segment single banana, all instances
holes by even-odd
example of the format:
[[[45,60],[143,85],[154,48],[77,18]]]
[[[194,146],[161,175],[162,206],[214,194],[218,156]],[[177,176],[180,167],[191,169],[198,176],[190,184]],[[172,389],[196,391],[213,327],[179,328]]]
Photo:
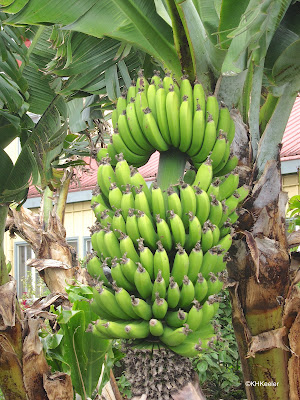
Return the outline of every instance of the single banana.
[[[111,263],[111,274],[112,278],[116,283],[119,286],[130,292],[134,292],[136,290],[135,289],[134,285],[127,280],[122,271],[122,269],[120,265],[115,258],[114,258]]]
[[[124,91],[119,98],[118,97],[116,109],[117,111],[117,120],[121,114],[125,109],[126,111],[127,101],[127,95]]]
[[[147,139],[153,147],[159,151],[167,151],[169,148],[169,146],[165,141],[162,135],[161,134],[155,119],[149,107],[148,107],[144,109],[143,110],[144,115],[143,120],[143,127],[145,135]]]
[[[202,321],[203,316],[203,312],[201,304],[196,300],[192,301],[193,305],[191,309],[189,311],[187,317],[186,322],[189,326],[190,329],[194,332],[198,330]]]
[[[165,317],[165,321],[169,327],[176,328],[182,327],[187,320],[188,314],[184,311],[180,309],[177,311],[169,311],[167,312]]]
[[[134,153],[142,156],[148,153],[150,149],[146,146],[146,150],[144,149],[140,146],[139,145],[135,139],[136,139],[136,134],[135,132],[131,132],[128,123],[127,119],[126,110],[125,110],[119,115],[118,120],[118,128],[119,134],[121,138],[128,148],[130,150]]]
[[[132,167],[130,167],[130,182],[134,196],[136,194],[135,189],[136,188],[140,188],[142,184],[142,186],[148,201],[150,209],[152,209],[151,200],[152,197],[151,192],[146,182],[140,172],[138,172],[136,168]]]
[[[188,150],[187,149],[187,154],[191,157],[195,156],[200,152],[204,138],[206,124],[204,111],[205,110],[201,109],[200,105],[197,105],[197,107],[194,113],[193,119],[192,132],[192,137],[191,144]]]
[[[180,199],[177,193],[174,189],[173,186],[170,186],[167,191],[168,199],[167,197],[168,209],[171,210],[181,218],[182,216],[182,207]]]
[[[205,114],[206,104],[206,99],[204,90],[202,84],[196,79],[194,83],[193,92],[193,96],[194,112],[196,111],[199,106],[203,111]]]
[[[134,201],[134,208],[137,210],[143,211],[148,217],[151,221],[152,219],[152,213],[150,207],[151,202],[149,205],[149,203],[146,194],[143,190],[143,186],[141,184],[140,188],[135,188],[135,193],[136,193]]]
[[[135,212],[133,208],[131,208],[128,210],[128,214],[126,219],[125,228],[125,233],[130,237],[134,244],[135,245],[137,246],[137,242],[140,237],[140,234],[138,228],[137,218],[135,214]]]
[[[186,276],[188,272],[189,266],[189,257],[184,248],[179,244],[177,244],[177,252],[174,259],[173,266],[171,272],[172,277],[173,277],[175,282],[177,282],[178,286],[181,287],[183,282],[184,276]]]
[[[214,120],[209,117],[205,127],[204,136],[201,148],[199,152],[195,155],[191,157],[194,164],[201,163],[205,161],[211,151],[212,151],[216,141],[217,136],[216,125]]]
[[[230,125],[227,137],[230,145],[233,141],[235,134],[235,124],[233,120],[231,119],[230,121]]]
[[[139,316],[133,311],[133,307],[132,307],[130,294],[122,287],[118,287],[116,283],[117,282],[113,282],[112,286],[115,292],[115,298],[119,306],[125,313],[129,315],[131,319],[139,319]]]
[[[100,229],[95,236],[96,242],[97,243],[93,244],[93,247],[97,252],[98,257],[103,258],[111,257],[108,251],[104,241],[104,237],[106,232],[106,229]]]
[[[152,301],[156,300],[155,299],[155,294],[158,293],[160,297],[165,298],[166,296],[166,283],[162,275],[162,271],[160,269],[157,274],[156,278],[153,284],[152,293]]]
[[[121,309],[117,302],[113,293],[112,293],[106,288],[102,285],[101,284],[99,289],[98,291],[95,287],[93,290],[95,302],[96,301],[100,306],[103,310],[109,314],[111,314],[116,318],[126,320],[130,319],[130,316]],[[95,292],[99,293],[95,296]]]
[[[179,307],[181,307],[184,309],[188,309],[190,306],[195,296],[195,289],[193,284],[186,274],[184,277],[182,286],[181,291],[179,303]]]
[[[188,78],[188,75],[184,75],[181,77],[180,92],[180,98],[181,102],[183,101],[183,97],[185,96],[188,97],[188,101],[190,108],[193,114],[194,103],[193,100],[193,89],[191,84]]]
[[[156,216],[156,226],[158,238],[161,242],[166,251],[169,252],[171,251],[173,243],[171,232],[169,227],[165,219],[160,218],[158,214]]]
[[[109,283],[103,271],[102,264],[97,256],[98,255],[94,252],[87,257],[87,270],[90,275],[94,278],[100,281],[100,280],[104,282],[107,285]]]
[[[209,220],[207,220],[203,225],[202,230],[201,243],[203,252],[205,253],[206,252],[212,247],[213,243],[213,234],[211,229],[210,226]]]
[[[136,82],[137,81],[133,80],[132,79],[131,84],[128,89],[127,94],[126,101],[127,99],[127,106],[130,102],[132,97],[135,97],[136,93]]]
[[[185,173],[183,177],[183,181],[188,184],[191,185],[192,185],[195,179],[196,175],[196,171],[193,169],[188,169]]]
[[[159,86],[156,93],[156,109],[157,123],[162,136],[165,141],[169,146],[172,144],[169,130],[167,117],[166,108],[166,92],[162,85],[159,85]]]
[[[125,221],[121,213],[121,209],[117,209],[115,212],[115,213],[112,220],[112,225],[111,227],[112,229],[115,233],[118,239],[119,239],[120,234],[119,231],[126,233],[126,226]]]
[[[115,128],[114,132],[111,137],[113,145],[117,153],[122,153],[122,154],[126,160],[134,166],[140,167],[141,166],[145,164],[149,160],[151,153],[150,153],[146,155],[138,155],[134,153],[129,149],[121,138],[121,137],[116,129]]]
[[[151,200],[153,215],[155,216],[158,214],[162,219],[166,219],[165,199],[163,193],[161,189],[158,185],[156,181],[154,181],[152,186],[151,195]]]
[[[140,210],[139,209],[137,214],[138,220],[138,225],[139,231],[141,235],[144,239],[147,246],[148,246],[152,249],[150,250],[154,250],[158,247],[156,245],[157,239],[157,235],[154,229],[152,222],[148,216],[142,211]]]
[[[136,112],[135,104],[134,104],[136,100],[134,96],[130,101],[126,108],[126,114],[128,126],[131,132],[131,135],[135,140],[139,147],[140,147],[147,152],[155,150],[153,148],[147,140],[139,123]],[[120,127],[119,130],[120,132]]]
[[[168,304],[165,299],[160,297],[158,292],[155,295],[155,301],[153,302],[152,309],[153,316],[157,319],[162,320],[165,316],[168,309]]]
[[[203,257],[203,261],[201,266],[200,271],[203,277],[206,279],[209,277],[209,273],[213,270],[216,264],[218,259],[221,252],[219,248],[216,246],[207,251],[204,255]]]
[[[187,251],[191,251],[197,243],[201,241],[202,228],[199,219],[191,212],[188,213],[189,221],[188,231],[189,233],[185,244],[185,248]]]
[[[148,105],[152,112],[155,119],[157,121],[156,102],[156,86],[154,81],[151,81],[147,91],[147,95]]]
[[[111,258],[118,257],[116,258],[121,258],[122,254],[120,249],[120,245],[118,240],[114,232],[109,229],[107,229],[104,235],[104,243],[107,250]]]
[[[203,252],[201,248],[200,241],[198,241],[192,250],[189,255],[189,267],[187,275],[194,284],[198,277],[203,260]]]
[[[203,163],[202,163],[197,172],[195,180],[193,186],[197,186],[201,189],[205,191],[207,191],[212,181],[213,175],[212,163],[211,162],[209,158],[207,158],[207,160]]]
[[[192,107],[189,101],[189,97],[187,96],[183,96],[179,111],[180,133],[180,137],[179,150],[183,152],[187,152],[191,145],[192,140],[193,128],[193,112]]]
[[[219,118],[217,128],[218,131],[222,130],[223,131],[227,134],[229,132],[231,124],[231,119],[229,110],[221,101],[221,104],[219,114]]]
[[[227,138],[226,147],[226,148],[222,159],[217,167],[215,167],[213,172],[214,174],[214,176],[218,176],[220,170],[221,171],[223,169],[227,162],[230,156],[231,152],[230,145],[228,140]]]
[[[228,208],[228,215],[232,213],[238,206],[240,197],[239,193],[235,191],[233,194],[226,199],[225,203]]]
[[[170,278],[170,268],[169,259],[168,255],[166,251],[163,247],[161,242],[159,240],[157,243],[157,249],[154,255],[154,276],[156,277],[160,270],[165,282],[168,283]]]
[[[134,208],[135,208],[135,200],[133,194],[131,190],[131,185],[129,184],[127,184],[125,190],[124,192],[123,190],[123,195],[121,201],[120,209],[122,210],[122,214],[125,220],[127,219],[129,209]]]
[[[112,182],[116,182],[116,176],[114,171],[110,163],[110,158],[103,158],[102,161],[99,166],[97,173],[97,182],[99,186],[101,191],[105,196],[107,198],[108,198],[110,185]]]
[[[136,263],[136,262],[140,262],[139,256],[132,240],[129,236],[123,233],[121,233],[119,238],[120,242],[119,247],[120,247],[121,255],[125,254],[126,253],[129,258]]]
[[[215,314],[216,310],[214,306],[214,304],[215,300],[213,296],[209,296],[208,300],[204,302],[202,309],[203,313],[203,317],[199,328],[206,326],[213,317]]]
[[[220,240],[218,244],[218,246],[226,252],[228,251],[232,244],[232,238],[231,234],[228,234]]]
[[[208,194],[207,196],[207,192],[201,189],[197,186],[194,186],[196,202],[196,212],[195,214],[202,226],[204,223],[208,218],[210,211],[210,200]]]
[[[214,195],[219,201],[219,186],[221,182],[222,181],[218,178],[214,178],[214,179],[210,185],[207,191],[208,196]]]
[[[166,97],[166,112],[171,141],[172,145],[178,149],[180,142],[180,115],[179,111],[180,107],[180,101],[178,95],[174,89],[174,86],[170,86],[169,91]]]
[[[131,322],[126,325],[125,330],[129,338],[134,339],[144,339],[148,337],[150,333],[149,324],[147,321],[143,321],[139,322],[137,321],[133,321],[135,322]]]
[[[207,296],[218,294],[222,289],[224,285],[224,282],[217,277],[212,271],[209,275],[209,278],[207,282],[208,284],[208,291]]]
[[[145,268],[143,267],[141,263],[137,263],[137,268],[135,272],[134,278],[134,282],[137,290],[143,299],[147,299],[147,298],[151,297],[153,285],[149,274]]]
[[[198,278],[194,286],[195,290],[195,299],[199,302],[201,302],[205,297],[207,293],[208,289],[208,285],[206,280],[202,275],[200,272],[198,275]]]
[[[144,246],[143,241],[143,239],[139,239],[138,242],[138,246],[140,261],[143,266],[147,271],[149,274],[151,278],[151,280],[155,279],[154,274],[154,256],[150,249],[149,248]]]
[[[177,346],[184,342],[187,336],[191,331],[188,326],[188,325],[184,324],[186,326],[173,329],[167,326],[164,327],[164,331],[162,335],[159,337],[162,342],[168,346],[173,347]]]
[[[175,243],[184,246],[186,238],[185,230],[184,225],[180,217],[171,210],[170,212],[169,210],[169,219],[172,233],[174,240]]]
[[[151,83],[153,81],[155,85],[156,89],[157,91],[158,89],[160,84],[161,86],[162,82],[162,81],[160,77],[160,71],[156,70],[153,70],[154,74],[151,79]]]
[[[212,150],[210,156],[212,163],[213,170],[214,170],[218,167],[222,160],[225,154],[227,146],[227,140],[226,135],[222,132],[224,131],[220,130],[219,133]]]
[[[211,200],[212,198],[210,205],[210,212],[208,218],[212,224],[218,226],[221,220],[223,211],[222,203],[213,195],[211,195]]]
[[[239,161],[237,156],[234,156],[230,157],[225,165],[221,170],[214,174],[217,176],[223,176],[231,172],[235,169],[238,164],[238,160]]]
[[[180,296],[180,290],[178,285],[173,276],[171,276],[169,282],[169,286],[167,292],[167,302],[169,306],[169,308],[173,309],[176,308],[179,302]]]
[[[132,300],[131,301],[133,308],[134,312],[141,318],[147,321],[149,321],[152,317],[152,309],[150,305],[145,301],[141,299],[137,298],[133,295],[131,297]]]
[[[162,322],[156,319],[151,319],[149,322],[149,328],[151,335],[156,336],[161,336],[163,334],[163,330],[164,330]]]
[[[116,129],[117,127],[118,114],[117,109],[115,109],[112,111],[112,115],[111,116],[113,129]]]
[[[239,183],[239,174],[235,174],[231,174],[225,175],[219,186],[219,191],[218,200],[222,201],[222,200],[226,199],[231,196],[238,187]]]
[[[134,284],[134,280],[135,274],[137,267],[136,263],[130,258],[127,257],[127,253],[124,253],[124,254],[120,260],[120,264],[123,274],[126,278],[127,280],[133,284]]]
[[[182,206],[182,220],[185,228],[189,227],[189,214],[190,212],[195,215],[196,211],[196,200],[195,193],[192,187],[192,186],[189,185],[181,181],[180,184],[180,198]]]
[[[147,80],[144,76],[144,70],[142,69],[141,68],[138,72],[138,76],[136,84],[136,92],[140,90],[145,90],[145,92],[147,92],[149,85],[148,81]]]
[[[130,168],[127,162],[124,158],[122,153],[120,153],[117,157],[117,163],[115,168],[116,182],[120,190],[123,190],[130,181]]]
[[[218,243],[220,239],[220,228],[217,226],[213,224],[212,224],[211,228],[213,233],[213,246],[216,246]]]
[[[147,141],[149,141],[146,136],[144,131],[144,127],[143,123],[144,117],[143,109],[145,109],[149,106],[148,103],[146,92],[142,89],[138,91],[136,95],[134,105],[135,103],[136,114],[140,127],[144,133],[144,135]]]
[[[214,95],[211,95],[207,97],[206,106],[206,118],[207,122],[210,118],[210,117],[214,120],[216,127],[218,126],[219,114],[219,107],[217,99]]]
[[[244,185],[236,189],[236,191],[239,195],[240,196],[239,199],[239,204],[241,204],[247,197],[249,195],[250,189],[248,186]]]
[[[111,207],[112,208],[116,209],[120,209],[121,205],[122,196],[123,196],[122,192],[115,182],[112,182],[109,188],[109,192],[108,197],[109,203]]]

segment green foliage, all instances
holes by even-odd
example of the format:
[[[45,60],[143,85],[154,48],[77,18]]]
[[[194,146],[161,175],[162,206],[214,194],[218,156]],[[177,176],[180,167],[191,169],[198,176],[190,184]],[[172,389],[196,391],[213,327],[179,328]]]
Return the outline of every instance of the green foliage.
[[[42,340],[46,354],[46,358],[53,371],[62,371],[70,374],[75,391],[83,398],[92,396],[98,384],[103,364],[105,371],[105,376],[109,376],[109,366],[104,362],[106,353],[111,351],[111,342],[108,340],[100,339],[88,328],[90,323],[97,319],[97,315],[90,311],[88,300],[92,297],[92,292],[90,288],[82,286],[67,287],[68,298],[73,304],[72,309],[66,310],[59,306],[56,310],[52,307],[51,312],[57,315],[57,322],[60,328],[57,332],[43,331],[41,334]]]
[[[193,360],[194,367],[199,376],[200,384],[204,390],[208,399],[218,400],[221,398],[225,400],[242,399],[246,399],[246,395],[244,389],[243,378],[236,340],[234,334],[231,318],[232,312],[228,292],[224,290],[224,301],[220,303],[219,313],[216,318],[217,325],[220,325],[221,339],[216,344],[214,348],[207,349],[200,357]]]
[[[289,231],[291,232],[295,230],[296,225],[300,225],[300,195],[295,195],[294,197],[293,195],[289,201],[289,206],[287,212],[288,218],[290,218]]]

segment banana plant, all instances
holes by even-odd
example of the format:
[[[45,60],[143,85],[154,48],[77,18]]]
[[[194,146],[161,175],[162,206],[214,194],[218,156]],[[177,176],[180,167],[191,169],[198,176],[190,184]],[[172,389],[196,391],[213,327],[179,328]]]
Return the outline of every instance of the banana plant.
[[[239,159],[238,169],[241,181],[249,186],[251,194],[243,206],[246,211],[240,219],[228,268],[229,275],[232,281],[231,295],[233,308],[233,322],[238,343],[245,381],[269,381],[280,382],[279,386],[255,385],[246,387],[248,399],[281,399],[296,398],[300,371],[295,367],[298,356],[292,333],[299,332],[299,326],[291,312],[292,296],[296,281],[290,281],[288,243],[285,231],[285,197],[281,190],[279,148],[287,121],[295,99],[300,88],[299,37],[299,2],[284,0],[276,2],[269,0],[244,0],[238,3],[228,0],[213,2],[206,0],[127,1],[119,0],[98,2],[94,0],[80,4],[74,0],[68,0],[62,4],[55,0],[45,5],[42,0],[16,1],[2,2],[4,11],[12,14],[8,23],[16,25],[33,24],[61,24],[71,38],[64,47],[66,76],[70,78],[64,89],[69,94],[103,92],[113,100],[119,95],[119,77],[124,73],[124,81],[120,83],[128,88],[124,65],[110,59],[106,67],[99,66],[100,79],[92,74],[97,73],[97,65],[89,77],[89,72],[80,70],[80,58],[76,61],[77,72],[72,71],[72,53],[81,55],[75,40],[76,36],[89,43],[105,47],[112,40],[126,55],[130,46],[138,51],[142,60],[155,60],[159,69],[170,69],[178,80],[183,73],[188,73],[191,80],[198,77],[207,92],[212,92],[230,108],[236,125],[236,139],[233,143],[233,150]],[[175,157],[161,161],[165,166],[160,168],[162,180],[174,161]],[[63,75],[65,70],[54,62],[50,67],[57,73]],[[287,342],[293,352],[287,351]],[[93,58],[92,51],[88,58]]]

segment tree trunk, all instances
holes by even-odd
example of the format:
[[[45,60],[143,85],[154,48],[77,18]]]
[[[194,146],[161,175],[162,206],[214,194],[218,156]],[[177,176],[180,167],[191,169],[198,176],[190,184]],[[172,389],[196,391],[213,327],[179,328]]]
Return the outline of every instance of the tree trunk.
[[[248,400],[274,399],[279,400],[295,399],[296,382],[299,383],[299,345],[294,344],[295,354],[290,361],[289,326],[283,322],[283,316],[290,284],[289,273],[290,260],[285,225],[285,215],[287,195],[281,191],[280,161],[268,161],[264,172],[258,181],[252,183],[253,175],[250,166],[250,153],[246,154],[251,145],[247,141],[247,131],[240,128],[237,137],[245,138],[234,146],[235,152],[241,160],[240,172],[241,180],[252,188],[251,194],[243,205],[238,229],[230,252],[231,260],[228,264],[228,269],[233,315],[233,324],[238,345],[246,387],[246,391]],[[294,330],[298,325],[297,331],[299,336],[299,322],[294,322]]]

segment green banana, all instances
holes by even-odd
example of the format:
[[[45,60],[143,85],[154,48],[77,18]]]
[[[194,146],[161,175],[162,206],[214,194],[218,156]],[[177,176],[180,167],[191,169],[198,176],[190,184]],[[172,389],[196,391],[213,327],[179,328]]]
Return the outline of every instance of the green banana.
[[[218,243],[220,239],[220,230],[218,226],[212,224],[211,227],[213,234],[213,246],[216,246]]]
[[[186,324],[184,325],[186,326],[173,329],[167,326],[164,327],[164,331],[162,335],[159,337],[162,342],[168,346],[173,347],[177,346],[184,342],[187,336],[191,331],[187,325]]]
[[[143,299],[147,299],[147,298],[151,297],[152,293],[153,285],[149,274],[145,268],[143,267],[141,263],[137,263],[137,268],[135,272],[134,278],[134,282],[137,290]]]
[[[135,274],[137,267],[136,263],[130,258],[127,257],[127,253],[125,253],[120,260],[120,264],[123,274],[130,283],[134,284],[134,280]]]
[[[123,213],[124,220],[126,220],[128,215],[129,209],[134,208],[135,208],[135,200],[133,194],[131,190],[131,185],[129,184],[127,184],[121,200],[121,204],[120,208],[122,211],[122,215]]]
[[[106,206],[102,204],[94,203],[91,207],[98,222],[102,221],[101,220],[101,216],[104,211],[109,211]]]
[[[220,240],[218,244],[218,246],[226,252],[227,251],[228,251],[232,244],[232,238],[231,234],[228,234]]]
[[[120,153],[117,157],[117,163],[115,168],[116,182],[120,190],[123,190],[130,181],[130,168],[127,162],[124,158],[122,153]],[[116,207],[119,208],[121,207]]]
[[[189,96],[183,96],[179,111],[180,141],[179,146],[179,150],[183,152],[187,152],[191,145],[192,140],[193,128],[193,110],[191,105],[189,101]]]
[[[174,147],[178,148],[180,143],[180,111],[179,113],[180,105],[180,101],[178,95],[174,89],[174,86],[171,85],[168,93],[166,97],[166,112],[171,142]]]
[[[174,239],[174,243],[179,244],[182,246],[184,246],[186,238],[185,230],[184,225],[180,217],[171,210],[170,212],[169,210],[169,219],[171,227],[172,234]]]
[[[234,156],[230,157],[225,165],[221,170],[216,173],[215,172],[215,176],[223,176],[231,172],[235,169],[238,164],[238,160],[239,161],[237,156]]]
[[[140,261],[144,268],[146,269],[150,276],[151,280],[155,279],[154,274],[154,256],[150,249],[149,248],[144,246],[143,241],[143,239],[139,239],[138,242],[138,247],[140,259]]]
[[[227,146],[227,139],[225,134],[224,134],[222,130],[220,130],[217,138],[211,152],[210,156],[212,163],[212,167],[214,171],[220,164],[225,154]]]
[[[133,284],[128,281],[122,271],[122,268],[115,258],[113,258],[111,264],[111,274],[112,278],[116,283],[119,286],[130,292],[136,291],[135,290],[135,288]]]
[[[158,238],[167,252],[170,252],[172,248],[172,244],[173,244],[171,232],[169,227],[167,223],[164,219],[160,218],[158,214],[156,216],[156,226]]]
[[[238,188],[239,182],[239,175],[237,174],[227,174],[221,182],[219,186],[219,191],[218,200],[222,201],[223,200],[231,196],[236,189]]]
[[[151,335],[156,336],[161,336],[163,334],[163,330],[164,330],[162,322],[156,319],[151,319],[149,322],[149,328]]]
[[[183,97],[187,97],[188,99],[189,106],[193,114],[194,103],[193,100],[193,89],[187,75],[183,75],[181,78],[180,91],[180,98],[181,102],[183,101]]]
[[[140,237],[140,234],[138,228],[137,218],[135,214],[135,212],[133,208],[129,208],[131,209],[128,209],[128,214],[126,220],[125,227],[125,231],[131,239],[133,242],[133,243],[137,245],[137,241]]]
[[[166,92],[162,85],[159,85],[159,86],[156,93],[156,105],[157,123],[162,136],[165,141],[168,145],[172,144],[169,130],[167,117],[166,108]]]
[[[193,119],[192,130],[192,137],[190,146],[188,150],[187,149],[187,154],[191,157],[196,156],[200,151],[203,143],[205,131],[206,124],[204,110],[199,106],[201,105],[197,105],[197,107],[194,113]]]
[[[132,300],[131,301],[134,312],[141,318],[147,321],[149,321],[152,317],[152,309],[150,305],[145,301],[141,299],[137,298],[133,295],[131,297]]]
[[[192,282],[195,283],[201,268],[203,260],[203,252],[201,248],[200,241],[195,244],[195,246],[192,250],[189,255],[189,267],[187,275]]]
[[[151,83],[152,82],[152,80],[155,85],[157,91],[158,89],[160,84],[161,86],[162,82],[162,81],[160,77],[160,71],[156,70],[153,71],[154,74],[151,79]]]
[[[126,110],[126,114],[128,126],[130,130],[132,136],[140,148],[141,148],[147,152],[154,150],[154,149],[150,144],[146,138],[142,129],[140,126],[137,116],[136,112],[135,103],[136,100],[135,97],[132,97],[129,104],[127,105]],[[120,128],[118,125],[119,131],[120,133]]]
[[[203,312],[201,304],[196,299],[195,301],[194,299],[192,308],[189,311],[187,317],[186,322],[189,326],[190,329],[194,332],[198,330],[202,321],[203,316]]]
[[[120,234],[119,233],[119,231],[126,233],[126,226],[125,221],[121,213],[121,209],[117,209],[115,212],[114,217],[113,215],[112,223],[111,227],[114,232],[116,232],[116,235],[118,239],[119,239]]]
[[[202,231],[201,224],[198,218],[191,212],[189,212],[188,215],[189,219],[189,223],[188,230],[189,234],[186,241],[185,247],[187,251],[191,251],[193,249],[197,242],[201,241],[201,236]]]
[[[149,142],[153,147],[159,151],[167,151],[169,148],[169,146],[165,141],[161,134],[155,119],[149,107],[143,109],[144,116],[143,119],[143,129],[146,137]]]
[[[90,275],[96,279],[103,281],[107,286],[108,282],[108,281],[103,271],[102,264],[97,256],[95,252],[92,252],[87,258],[87,270]]]
[[[100,285],[99,291],[95,288],[93,288],[94,298],[96,302],[105,312],[114,316],[115,318],[120,319],[126,320],[130,319],[130,316],[121,309],[117,302],[113,293],[112,293],[106,288],[102,285]]]
[[[206,104],[206,99],[204,90],[202,84],[196,79],[194,83],[193,94],[194,112],[196,112],[197,108],[200,107],[203,111],[205,114]]]
[[[213,270],[222,252],[216,245],[215,247],[214,247],[210,249],[204,254],[202,264],[200,270],[201,273],[206,280],[209,276],[209,273]]]
[[[152,208],[151,205],[151,201],[152,195],[150,190],[142,175],[137,171],[137,169],[131,166],[130,169],[130,182],[134,196],[135,194],[135,188],[139,188],[142,186],[148,201],[150,208]]]
[[[127,119],[126,110],[125,110],[119,115],[118,120],[118,128],[119,134],[126,145],[132,152],[139,155],[143,155],[149,151],[149,148],[146,147],[146,150],[139,146],[135,139],[136,137],[136,133],[134,132],[131,133],[128,123]]]
[[[122,192],[115,182],[112,182],[109,188],[109,193],[108,198],[111,208],[120,209],[121,205],[122,196],[123,196]]]
[[[160,320],[164,318],[168,309],[168,304],[165,299],[160,297],[159,294],[160,293],[155,293],[155,300],[153,303],[152,307],[152,311],[153,315],[155,318]]]
[[[134,105],[135,103],[136,114],[140,126],[143,132],[146,139],[148,140],[145,134],[143,124],[144,115],[143,110],[149,106],[148,104],[147,95],[144,89],[139,89],[136,95]]]
[[[119,245],[121,254],[122,256],[125,252],[129,258],[136,263],[136,262],[140,262],[140,259],[138,254],[134,246],[134,244],[132,240],[127,234],[121,233],[120,236],[119,241],[120,239],[120,243]]]
[[[206,326],[213,317],[215,314],[216,310],[214,306],[214,302],[215,302],[214,296],[210,296],[209,295],[208,300],[205,301],[202,307],[203,315],[201,323],[199,327],[200,328]]]
[[[231,145],[232,141],[233,141],[235,134],[235,124],[233,120],[231,118],[230,123],[230,125],[227,137],[230,145]]]
[[[162,219],[166,219],[165,199],[163,193],[161,189],[158,185],[156,181],[154,181],[152,186],[151,195],[151,199],[153,214],[155,216],[158,214]]]
[[[148,216],[143,211],[139,210],[138,211],[137,215],[138,219],[138,228],[141,235],[143,237],[146,244],[148,246],[153,250],[157,248],[156,244],[157,240],[157,235],[154,229],[152,222]]]
[[[177,244],[177,252],[174,259],[173,266],[171,271],[171,275],[173,276],[175,282],[177,282],[178,286],[181,287],[183,282],[184,276],[186,276],[188,272],[189,266],[189,257],[185,251],[185,249],[179,244]]]
[[[167,302],[170,308],[176,308],[178,304],[180,297],[180,290],[178,285],[173,276],[171,276],[169,282],[169,286],[167,292]]]
[[[162,275],[162,271],[160,269],[157,274],[156,278],[153,284],[152,293],[152,301],[156,300],[155,299],[155,294],[158,293],[160,297],[165,298],[166,296],[166,283]]]
[[[228,215],[230,214],[237,208],[240,201],[240,197],[239,193],[235,191],[233,194],[226,199],[225,203],[228,208]]]
[[[219,114],[219,107],[217,99],[214,95],[211,95],[207,97],[206,106],[206,116],[207,122],[210,118],[211,117],[215,122],[216,127],[218,126]]]
[[[181,218],[182,216],[182,205],[179,197],[177,193],[174,189],[173,186],[170,186],[167,191],[168,199],[167,197],[168,209],[171,210]]]
[[[236,189],[236,191],[239,195],[240,196],[239,199],[239,204],[243,202],[247,197],[249,195],[250,189],[248,186],[244,185]]]
[[[165,321],[167,325],[173,328],[177,328],[182,327],[187,320],[188,314],[184,311],[180,309],[177,311],[168,311],[165,316]]]
[[[134,339],[144,339],[148,337],[150,332],[149,325],[150,324],[146,321],[142,321],[138,322],[139,321],[135,321],[128,323],[125,328],[125,330],[129,338]]]
[[[134,208],[137,210],[143,211],[148,217],[151,221],[152,219],[152,215],[149,203],[146,195],[144,191],[143,192],[143,187],[141,184],[140,188],[135,188],[136,196],[135,194],[134,204]]]
[[[183,179],[184,182],[190,185],[192,185],[195,179],[196,175],[196,171],[193,169],[188,169],[185,173]]]
[[[212,271],[209,275],[209,278],[207,282],[208,286],[208,289],[207,296],[218,294],[222,289],[224,285],[224,282],[217,277],[216,276]]]
[[[136,91],[136,82],[137,81],[133,80],[132,79],[131,84],[128,89],[127,94],[126,101],[127,99],[127,106],[130,103],[132,98],[135,97],[137,89]]]
[[[116,129],[117,125],[118,115],[117,109],[115,109],[112,111],[112,115],[111,116],[113,129]]]
[[[197,154],[192,157],[191,157],[194,164],[200,163],[204,162],[207,157],[212,150],[215,144],[217,136],[215,121],[209,117],[208,122],[206,123],[202,145],[200,150]]]
[[[195,299],[199,302],[201,302],[206,296],[208,289],[208,285],[206,280],[202,275],[200,272],[198,275],[198,278],[196,282],[194,287],[195,289]]]
[[[208,194],[207,196],[207,192],[201,189],[197,186],[193,186],[193,187],[195,191],[196,205],[196,212],[195,214],[200,222],[202,226],[204,223],[208,218],[210,211],[210,200]]]
[[[130,294],[122,287],[118,287],[115,281],[112,285],[114,292],[115,290],[115,298],[119,306],[125,313],[129,315],[131,319],[139,319],[139,316],[133,311],[133,307],[132,307]]]
[[[118,240],[114,232],[109,229],[108,228],[105,232],[104,237],[104,243],[107,250],[111,258],[118,257],[116,258],[121,258],[122,254],[120,249],[120,245]]]
[[[217,167],[215,167],[213,171],[215,177],[216,176],[220,173],[218,172],[221,171],[226,164],[230,156],[231,148],[230,150],[230,145],[227,137],[226,148],[223,157],[221,161]]]
[[[211,162],[209,158],[203,163],[202,163],[198,170],[196,174],[196,177],[193,186],[197,186],[201,189],[205,191],[207,191],[212,181],[213,175],[212,163]]]
[[[163,247],[161,242],[159,240],[157,243],[157,249],[154,255],[154,276],[156,277],[160,271],[165,282],[167,283],[169,282],[170,274],[170,267],[168,255],[166,251]]]
[[[93,244],[93,248],[97,251],[98,257],[102,257],[106,258],[111,256],[110,255],[108,251],[104,241],[104,237],[106,232],[106,229],[100,229],[96,234],[95,239],[95,244]]]
[[[212,247],[213,243],[213,234],[211,229],[209,220],[207,220],[203,225],[202,230],[201,243],[203,252],[205,253],[206,252]]]
[[[192,187],[184,182],[180,181],[180,198],[182,206],[182,220],[185,228],[189,227],[189,214],[190,212],[195,215],[196,211],[196,200],[195,193]]]
[[[219,190],[219,186],[221,182],[222,181],[218,178],[215,178],[210,185],[207,191],[208,196],[214,195],[218,200]]]
[[[229,132],[231,124],[231,118],[229,110],[221,101],[221,106],[219,112],[219,118],[217,128],[218,131],[222,130],[223,131],[227,134]]]
[[[120,97],[118,97],[116,109],[117,111],[117,120],[118,118],[126,108],[127,104],[127,94],[124,92],[123,92]]]
[[[100,215],[100,221],[99,221],[102,227],[110,227],[112,223],[112,218],[109,212],[109,210],[104,210]]]
[[[212,224],[217,225],[217,227],[222,218],[223,209],[222,204],[214,195],[210,195],[211,199],[212,199],[210,205],[210,212],[208,218]]]
[[[107,198],[108,198],[110,185],[112,182],[116,182],[116,176],[114,171],[112,167],[109,162],[110,162],[110,159],[111,158],[107,157],[102,159],[102,161],[99,166],[97,173],[97,182],[99,186],[101,191],[105,196]]]
[[[144,76],[144,70],[142,69],[140,69],[137,74],[138,74],[138,76],[136,84],[136,91],[140,90],[138,89],[143,89],[143,90],[147,91],[148,89],[149,84],[147,80]]]
[[[186,309],[189,307],[195,296],[195,291],[193,283],[190,280],[186,274],[184,277],[182,286],[181,291],[179,303],[179,307],[183,307],[181,308]]]

